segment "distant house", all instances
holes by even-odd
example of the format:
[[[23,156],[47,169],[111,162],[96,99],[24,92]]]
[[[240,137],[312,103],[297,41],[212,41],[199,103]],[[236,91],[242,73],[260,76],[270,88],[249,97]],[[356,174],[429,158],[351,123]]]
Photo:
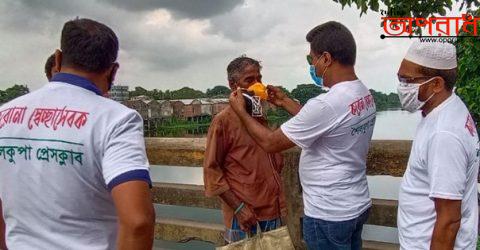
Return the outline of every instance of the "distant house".
[[[179,99],[175,100],[171,100],[171,103],[173,111],[173,116],[182,119],[192,120],[211,115],[211,105],[207,101],[203,101],[199,99]]]
[[[185,103],[179,100],[171,100],[170,102],[172,107],[173,115],[173,117],[180,119],[184,119],[185,118],[184,111],[185,107]]]
[[[130,100],[137,101],[137,100],[146,101],[153,100],[152,98],[144,95],[139,95],[141,96],[135,96],[130,98]]]
[[[127,101],[121,102],[126,106],[136,110],[141,115],[144,120],[151,120],[174,117],[178,119],[195,120],[200,120],[204,118],[213,116],[219,113],[229,105],[227,98],[209,99],[188,99],[166,100],[154,100],[146,96],[136,96]]]
[[[212,114],[213,103],[212,102],[210,99],[200,99],[201,105],[201,115],[204,116],[211,116]]]
[[[121,103],[128,107],[137,111],[145,121],[146,120],[149,118],[149,113],[148,106],[144,101],[140,100],[128,100]]]
[[[191,104],[186,104],[184,110],[184,115],[186,119],[190,119],[195,117],[199,117],[202,116],[202,104],[200,100],[196,99],[193,100],[189,103]]]
[[[148,114],[148,119],[154,119],[161,118],[161,105],[158,101],[154,100],[145,100],[147,101],[143,101],[147,104]]]
[[[209,100],[212,102],[212,116],[214,116],[221,112],[224,109],[229,106],[229,100],[226,98],[219,98],[217,99],[213,99]]]
[[[161,100],[159,101],[160,105],[160,116],[163,117],[172,117],[173,115],[173,107],[171,102],[167,100]]]

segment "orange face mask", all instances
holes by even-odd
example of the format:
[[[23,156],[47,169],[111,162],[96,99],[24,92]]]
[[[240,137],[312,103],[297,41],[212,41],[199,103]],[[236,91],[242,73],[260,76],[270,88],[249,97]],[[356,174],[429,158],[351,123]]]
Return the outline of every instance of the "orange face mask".
[[[255,96],[261,97],[259,98],[262,100],[267,100],[267,89],[262,83],[258,82],[250,86],[247,90],[253,92]]]

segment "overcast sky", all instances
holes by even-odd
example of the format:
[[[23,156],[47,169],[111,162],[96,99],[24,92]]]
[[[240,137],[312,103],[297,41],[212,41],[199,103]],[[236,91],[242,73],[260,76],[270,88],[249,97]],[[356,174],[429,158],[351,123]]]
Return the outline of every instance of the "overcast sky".
[[[298,84],[311,83],[305,58],[309,47],[305,39],[306,33],[316,25],[332,20],[343,23],[352,31],[357,43],[357,74],[368,87],[385,92],[395,91],[397,69],[411,41],[407,39],[381,39],[380,13],[370,12],[360,18],[358,9],[346,7],[343,11],[340,5],[330,0],[186,0],[86,0],[79,1],[55,0],[1,0],[0,5],[0,75],[0,88],[4,89],[15,84],[26,84],[33,90],[47,83],[43,71],[46,58],[59,47],[60,35],[63,23],[78,16],[95,19],[111,27],[120,39],[120,51],[118,60],[121,66],[115,84],[139,86],[149,89],[176,89],[187,86],[204,91],[216,85],[226,85],[226,66],[232,59],[243,54],[261,60],[263,67],[264,83],[282,85],[290,90]]]

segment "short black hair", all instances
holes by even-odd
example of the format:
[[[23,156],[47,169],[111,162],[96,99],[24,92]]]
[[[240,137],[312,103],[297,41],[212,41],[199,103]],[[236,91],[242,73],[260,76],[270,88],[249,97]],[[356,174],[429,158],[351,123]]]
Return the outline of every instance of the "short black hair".
[[[48,79],[50,80],[52,76],[52,74],[51,72],[53,67],[55,63],[55,54],[51,54],[53,55],[49,56],[45,64],[45,73]]]
[[[116,61],[119,47],[118,39],[114,32],[104,24],[86,18],[78,19],[77,19],[66,22],[63,28],[61,37],[62,65],[74,67],[87,72],[98,73],[104,72],[106,70]]]
[[[430,77],[434,77],[439,76],[443,78],[445,82],[445,87],[448,91],[452,91],[456,83],[457,77],[458,71],[457,73],[457,68],[449,69],[446,70],[442,69],[436,69],[423,66],[420,66],[419,71],[420,74]]]
[[[329,52],[335,61],[336,59],[340,64],[352,66],[355,65],[356,57],[356,44],[352,33],[341,23],[333,21],[330,21],[317,26],[307,33],[306,39],[310,44],[312,50],[317,56],[324,52]]]
[[[227,69],[228,81],[230,82],[234,82],[238,79],[238,75],[242,73],[245,68],[250,65],[253,65],[257,67],[258,67],[260,71],[262,67],[259,61],[252,58],[245,56],[247,55],[241,55],[243,56],[238,57],[233,60],[228,64]]]

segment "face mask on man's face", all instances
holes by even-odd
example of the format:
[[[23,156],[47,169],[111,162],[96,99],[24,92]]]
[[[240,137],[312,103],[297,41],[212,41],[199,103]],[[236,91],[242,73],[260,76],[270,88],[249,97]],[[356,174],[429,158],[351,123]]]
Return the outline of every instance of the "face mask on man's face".
[[[397,87],[397,92],[403,109],[408,111],[412,113],[422,108],[425,104],[427,102],[436,94],[434,93],[424,101],[419,101],[419,91],[421,86],[430,82],[434,78],[432,78],[422,83],[416,84],[409,84],[405,82],[400,81]]]
[[[254,95],[260,97],[260,98],[262,101],[267,99],[268,95],[267,92],[267,88],[261,83],[259,82],[257,82],[248,87],[247,91],[254,93]]]
[[[312,79],[315,85],[319,87],[323,87],[324,85],[324,81],[323,83],[325,73],[328,67],[328,66],[325,68],[323,72],[321,77],[317,76],[316,72],[316,68],[315,63],[317,62],[319,61],[319,60],[323,55],[321,56],[316,61],[316,62],[311,64],[310,64],[309,68],[309,72]]]
[[[246,104],[246,111],[253,117],[262,117],[263,115],[263,109],[261,100],[259,96],[253,96],[248,93],[242,93],[244,97]]]

